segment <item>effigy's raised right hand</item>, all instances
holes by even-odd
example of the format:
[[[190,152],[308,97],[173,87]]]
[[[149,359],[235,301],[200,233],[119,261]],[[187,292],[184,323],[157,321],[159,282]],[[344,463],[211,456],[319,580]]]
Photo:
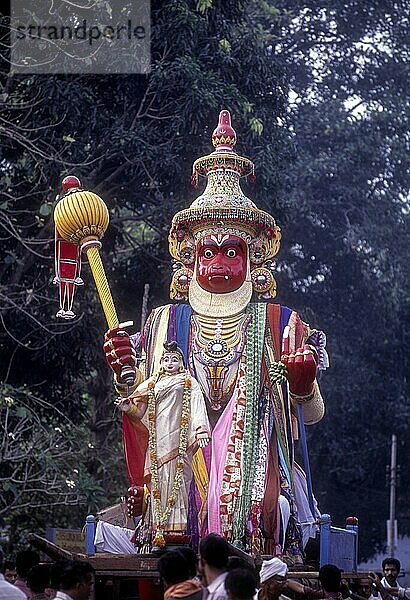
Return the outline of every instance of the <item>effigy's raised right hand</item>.
[[[107,362],[110,367],[115,374],[117,382],[121,384],[125,383],[121,375],[125,366],[136,371],[136,365],[137,363],[136,354],[129,335],[122,325],[119,325],[108,330],[105,335],[103,348]]]

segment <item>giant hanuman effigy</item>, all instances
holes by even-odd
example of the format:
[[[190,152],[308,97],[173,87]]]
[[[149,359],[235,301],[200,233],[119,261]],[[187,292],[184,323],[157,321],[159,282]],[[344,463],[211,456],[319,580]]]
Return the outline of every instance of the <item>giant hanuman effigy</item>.
[[[151,312],[141,336],[129,336],[121,326],[111,327],[106,334],[104,348],[121,400],[125,454],[130,482],[136,486],[145,486],[147,501],[140,528],[140,541],[144,551],[177,539],[191,539],[193,544],[209,532],[217,532],[249,553],[301,556],[306,538],[302,527],[314,522],[314,505],[308,498],[305,474],[295,461],[295,445],[304,423],[312,424],[322,419],[324,408],[316,378],[317,369],[327,366],[323,334],[309,327],[294,310],[275,302],[274,258],[279,249],[281,233],[273,217],[260,209],[244,194],[240,186],[241,177],[253,177],[254,163],[234,152],[236,137],[228,110],[223,110],[212,138],[213,152],[194,161],[192,180],[196,188],[200,177],[207,179],[206,189],[191,205],[174,216],[169,235],[169,249],[174,262],[170,304],[156,308]],[[125,382],[124,369],[134,371],[135,380],[131,387]]]

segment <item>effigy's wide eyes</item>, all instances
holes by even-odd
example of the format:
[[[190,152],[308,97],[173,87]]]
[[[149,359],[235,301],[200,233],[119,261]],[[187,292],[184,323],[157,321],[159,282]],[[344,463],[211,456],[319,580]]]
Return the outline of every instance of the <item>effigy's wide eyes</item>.
[[[213,254],[212,250],[207,249],[207,250],[203,251],[205,252],[203,253],[205,258],[212,258],[214,254]]]
[[[236,250],[234,249],[228,249],[226,255],[231,258],[234,258],[236,255]]]

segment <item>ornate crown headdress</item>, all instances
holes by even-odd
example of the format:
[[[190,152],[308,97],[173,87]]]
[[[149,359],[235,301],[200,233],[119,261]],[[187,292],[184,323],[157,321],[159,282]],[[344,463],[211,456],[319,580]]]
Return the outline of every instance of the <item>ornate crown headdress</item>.
[[[186,299],[193,273],[192,269],[195,261],[196,243],[202,237],[223,231],[243,238],[248,243],[252,282],[254,290],[262,297],[271,298],[276,295],[276,284],[272,274],[273,263],[272,259],[279,250],[281,234],[279,228],[270,214],[257,208],[253,202],[245,196],[240,186],[240,178],[249,176],[254,180],[254,165],[251,160],[240,156],[233,150],[236,143],[236,134],[231,125],[230,111],[222,110],[219,116],[219,123],[212,136],[212,142],[216,150],[208,155],[197,159],[193,164],[192,183],[196,188],[200,177],[207,178],[207,186],[203,193],[192,203],[190,207],[179,212],[173,217],[169,238],[169,250],[175,261],[174,266],[175,271],[171,286],[171,298],[178,300]]]

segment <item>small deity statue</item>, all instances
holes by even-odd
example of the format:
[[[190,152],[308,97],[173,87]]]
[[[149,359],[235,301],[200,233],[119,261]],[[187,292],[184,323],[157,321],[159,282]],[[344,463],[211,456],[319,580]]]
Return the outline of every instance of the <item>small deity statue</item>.
[[[145,459],[144,478],[150,492],[151,514],[146,515],[146,519],[151,525],[154,547],[163,547],[166,539],[178,534],[186,534],[188,518],[188,497],[192,476],[192,467],[193,455],[199,447],[204,448],[210,440],[210,428],[204,398],[198,383],[185,368],[183,355],[176,342],[164,343],[164,350],[161,358],[159,372],[141,383],[129,398],[119,400],[117,404],[129,420],[142,424],[148,431],[148,446]]]

